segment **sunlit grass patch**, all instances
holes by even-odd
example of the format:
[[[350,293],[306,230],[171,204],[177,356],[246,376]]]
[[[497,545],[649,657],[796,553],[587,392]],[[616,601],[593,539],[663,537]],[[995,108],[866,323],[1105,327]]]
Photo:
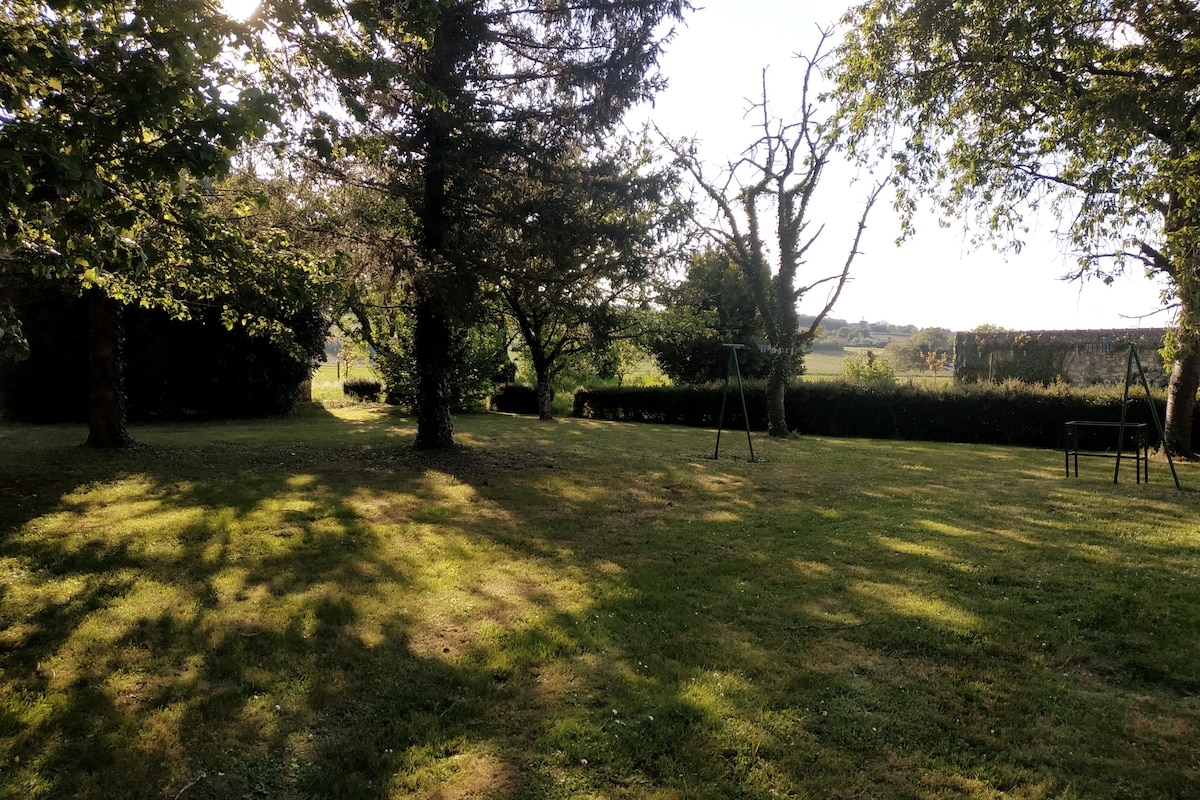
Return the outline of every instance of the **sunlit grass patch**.
[[[105,455],[78,448],[80,430],[4,427],[0,514],[0,796],[21,797],[697,797],[1182,797],[1200,780],[1193,742],[1200,731],[1199,538],[1194,497],[1165,483],[1112,485],[1110,477],[1063,479],[1059,452],[805,438],[755,441],[761,460],[710,457],[714,432],[564,419],[552,425],[497,414],[460,418],[454,453],[414,454],[411,422],[381,406],[306,410],[292,419],[134,428],[138,449]],[[1185,464],[1185,485],[1200,477]]]

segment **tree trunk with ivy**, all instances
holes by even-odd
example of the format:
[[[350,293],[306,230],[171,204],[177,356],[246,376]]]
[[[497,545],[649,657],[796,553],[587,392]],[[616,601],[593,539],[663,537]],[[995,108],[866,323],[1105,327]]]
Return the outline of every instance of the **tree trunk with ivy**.
[[[772,359],[768,376],[766,393],[768,410],[768,434],[773,437],[784,437],[789,435],[789,429],[786,417],[786,393],[794,368],[791,363],[792,359],[783,354],[778,354]]]
[[[1168,386],[1168,397],[1165,424],[1166,440],[1172,454],[1188,460],[1197,458],[1192,445],[1193,423],[1200,383],[1200,327],[1190,321],[1191,305],[1183,300],[1180,311],[1181,326],[1175,333],[1177,351]]]
[[[126,428],[126,412],[123,382],[123,353],[124,335],[122,307],[117,303],[94,289],[90,295],[88,306],[88,319],[89,433],[85,445],[98,448],[120,448],[131,444],[131,439]]]
[[[789,436],[785,402],[788,383],[804,362],[802,352],[833,307],[847,281],[869,214],[886,181],[870,190],[845,261],[836,272],[806,282],[800,273],[807,255],[824,228],[812,224],[813,199],[828,162],[838,143],[839,130],[817,117],[817,107],[810,95],[810,84],[825,57],[821,52],[831,32],[825,31],[812,57],[801,57],[806,66],[798,121],[787,123],[769,116],[765,72],[761,101],[755,109],[761,116],[758,140],[739,161],[728,163],[723,184],[707,178],[692,146],[669,142],[677,159],[716,208],[717,224],[696,221],[744,275],[771,347],[775,350],[768,372],[768,432],[773,437]],[[799,329],[797,304],[818,286],[827,288],[825,303],[806,330]]]
[[[454,339],[453,330],[446,314],[440,311],[437,303],[429,299],[418,299],[415,317],[413,344],[416,379],[416,400],[417,434],[414,445],[419,450],[445,449],[454,446],[453,433],[451,374],[453,369]]]

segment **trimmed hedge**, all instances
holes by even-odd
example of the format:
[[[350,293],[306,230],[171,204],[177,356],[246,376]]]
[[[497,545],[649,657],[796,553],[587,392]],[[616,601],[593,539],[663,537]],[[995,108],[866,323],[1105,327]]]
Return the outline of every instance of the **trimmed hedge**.
[[[490,397],[490,409],[497,412],[528,415],[535,415],[539,414],[537,388],[525,385],[509,383],[498,388]]]
[[[363,379],[354,379],[343,382],[343,393],[358,400],[368,402],[379,402],[383,389],[381,382],[377,380]]]
[[[254,337],[239,326],[230,331],[221,323],[219,301],[215,307],[195,310],[193,319],[181,322],[158,310],[132,306],[124,309],[124,384],[129,422],[164,419],[231,418],[283,414],[293,410],[300,387],[322,356],[328,324],[314,308],[285,321],[294,328],[302,354],[298,355],[264,337]],[[17,307],[32,350],[28,359],[20,362],[0,361],[0,389],[6,418],[39,423],[86,422],[89,413],[87,301],[60,293],[55,285],[42,281]]]
[[[837,381],[799,383],[788,390],[785,410],[791,431],[806,435],[933,441],[1052,448],[1064,446],[1064,423],[1071,420],[1120,421],[1121,390],[1068,391],[1060,387],[1043,388],[1014,383],[957,385],[950,389],[928,389],[912,383],[871,389]],[[575,394],[574,415],[583,418],[716,427],[722,401],[722,385],[610,388],[581,390]],[[768,427],[765,389],[760,383],[746,386],[746,404],[752,430],[764,431]],[[1130,405],[1128,421],[1150,423],[1152,448],[1158,446],[1158,438],[1141,389]],[[730,430],[746,427],[736,389],[729,391],[724,426]],[[1165,419],[1165,395],[1155,395],[1159,419]],[[1200,433],[1200,409],[1193,427],[1193,448]]]

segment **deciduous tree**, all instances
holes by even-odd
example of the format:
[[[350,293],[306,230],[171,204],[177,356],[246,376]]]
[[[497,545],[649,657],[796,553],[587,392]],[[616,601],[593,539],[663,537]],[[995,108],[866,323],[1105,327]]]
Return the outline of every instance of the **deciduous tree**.
[[[897,369],[928,369],[936,374],[937,370],[932,367],[939,362],[944,366],[946,359],[953,353],[954,345],[953,336],[949,330],[940,328],[926,328],[919,331],[909,338],[894,340],[887,345],[887,355]]]
[[[653,163],[652,155],[641,146],[624,143],[591,153],[574,146],[551,160],[539,159],[526,165],[495,209],[493,238],[498,244],[499,292],[528,352],[536,378],[540,419],[553,418],[552,382],[576,356],[600,353],[614,339],[631,338],[641,331],[639,310],[648,303],[650,290],[669,265],[673,234],[682,222],[675,196],[676,173]]]
[[[411,222],[411,246],[396,252],[393,265],[412,299],[418,449],[441,448],[454,444],[448,380],[454,369],[453,356],[473,316],[482,281],[495,274],[479,232],[490,203],[511,173],[506,155],[560,141],[603,138],[632,102],[649,97],[659,82],[652,72],[663,43],[661,22],[680,18],[688,5],[685,0],[583,1],[448,0],[444,2],[378,3],[276,1],[266,8],[284,41],[298,41],[306,61],[328,75],[352,125],[325,116],[310,139],[340,153],[367,160],[384,171],[380,191],[403,207]]]
[[[727,353],[721,345],[729,343],[756,345],[766,343],[765,334],[745,277],[724,251],[710,246],[690,256],[683,281],[660,290],[658,300],[664,308],[656,314],[647,337],[647,346],[661,370],[675,382],[701,384],[724,379],[728,364]],[[742,377],[764,379],[769,361],[758,349],[749,349],[739,355]]]
[[[824,34],[813,55],[801,57],[806,67],[799,94],[799,118],[789,123],[776,119],[769,112],[765,70],[761,103],[757,105],[759,138],[739,161],[729,163],[722,183],[707,177],[694,149],[675,144],[676,154],[716,211],[715,221],[702,224],[705,232],[744,273],[765,329],[772,356],[768,377],[768,429],[771,436],[786,436],[785,391],[821,323],[834,306],[848,278],[868,216],[884,184],[880,183],[870,190],[845,260],[839,271],[808,280],[800,274],[806,255],[824,228],[813,224],[814,197],[839,140],[840,130],[822,119],[813,92],[823,59],[822,48],[829,34]],[[807,329],[801,329],[796,305],[806,294],[823,286],[831,287],[824,305]]]
[[[1175,453],[1191,454],[1191,425],[1200,379],[1200,109],[1200,5],[1183,0],[869,0],[848,12],[838,71],[839,96],[857,153],[876,154],[895,164],[900,207],[911,215],[925,195],[947,212],[974,215],[984,232],[1019,249],[1033,212],[1043,205],[1050,209],[1066,245],[1078,255],[1078,275],[1108,277],[1132,263],[1168,278],[1177,312],[1176,357],[1168,395],[1167,438]]]
[[[225,174],[231,154],[241,142],[261,134],[274,113],[271,98],[238,82],[239,71],[223,55],[241,33],[206,0],[147,2],[12,0],[0,12],[0,283],[33,275],[70,284],[91,297],[93,408],[88,444],[116,447],[126,443],[121,393],[121,306],[133,303],[187,314],[186,297],[208,299],[229,293],[238,266],[279,251],[272,243],[251,244],[210,208],[208,180]],[[10,312],[0,309],[0,346],[10,351],[19,345]],[[229,308],[230,322],[246,318]]]

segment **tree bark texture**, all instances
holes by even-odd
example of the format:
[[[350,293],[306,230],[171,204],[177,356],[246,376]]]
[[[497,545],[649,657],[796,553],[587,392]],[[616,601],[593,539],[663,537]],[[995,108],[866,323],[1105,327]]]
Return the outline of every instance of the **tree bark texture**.
[[[453,310],[460,310],[471,298],[454,298],[456,265],[448,243],[452,221],[447,189],[459,143],[455,141],[453,111],[463,100],[464,77],[461,69],[473,46],[462,25],[472,14],[470,3],[448,3],[437,10],[438,18],[423,78],[449,99],[448,107],[433,106],[423,110],[418,123],[424,151],[421,166],[421,199],[417,212],[425,274],[416,282],[416,316],[414,335],[418,430],[415,447],[424,450],[447,448],[454,446],[451,384],[455,355]]]
[[[416,369],[417,431],[415,446],[421,450],[449,448],[454,445],[451,407],[452,397],[450,382],[454,339],[451,325],[446,315],[439,310],[438,304],[426,299],[420,299],[417,304],[414,331],[414,357]]]
[[[1178,332],[1179,356],[1173,367],[1169,381],[1165,428],[1165,434],[1171,453],[1178,457],[1191,460],[1197,458],[1192,445],[1193,423],[1200,383],[1200,328],[1190,324],[1184,324]],[[1185,320],[1188,309],[1181,309],[1181,319]]]
[[[772,359],[767,384],[768,424],[768,434],[773,437],[785,437],[789,435],[789,431],[786,416],[786,392],[791,370],[789,363],[791,359],[784,353],[778,353]]]
[[[554,419],[553,400],[553,393],[550,376],[539,374],[537,377],[537,398],[539,419],[545,421]]]
[[[121,305],[93,290],[88,302],[89,327],[88,340],[89,358],[88,365],[89,393],[89,433],[85,445],[100,448],[123,448],[132,442],[126,428],[126,413],[123,380],[124,367],[123,358],[124,331]]]

